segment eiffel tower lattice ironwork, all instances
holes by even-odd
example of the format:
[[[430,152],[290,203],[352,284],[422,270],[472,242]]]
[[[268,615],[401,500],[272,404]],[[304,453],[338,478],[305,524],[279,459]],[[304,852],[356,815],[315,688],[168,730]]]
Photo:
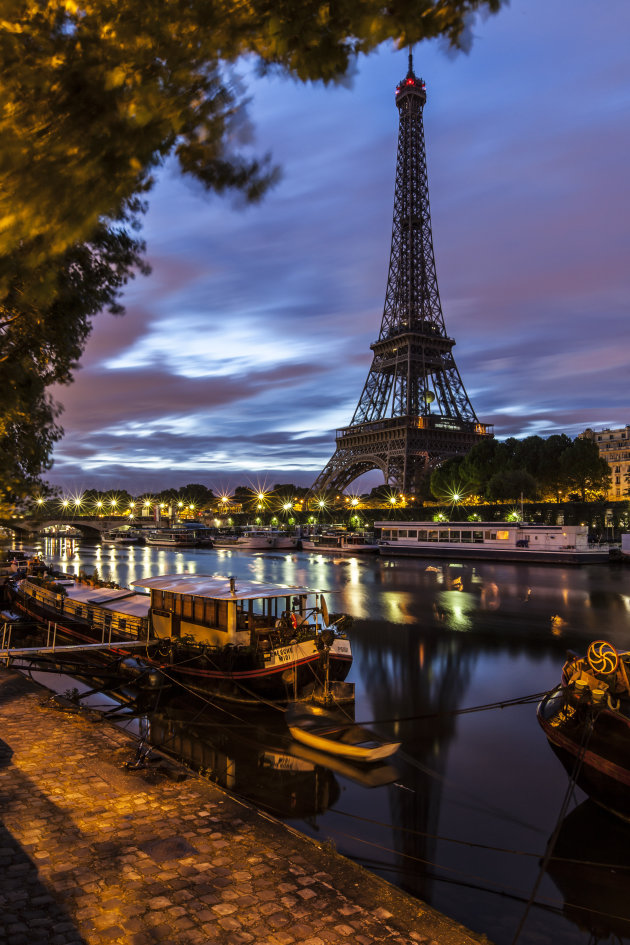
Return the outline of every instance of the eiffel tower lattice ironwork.
[[[382,322],[378,340],[371,345],[374,359],[350,425],[337,431],[335,453],[312,486],[312,492],[340,491],[366,471],[382,470],[386,483],[403,493],[416,494],[422,476],[447,458],[467,453],[480,439],[493,435],[491,426],[478,422],[453,357],[454,340],[447,336],[440,300],[433,249],[423,123],[426,89],[423,80],[415,76],[410,52],[408,73],[396,89],[396,105],[400,114],[390,263]]]

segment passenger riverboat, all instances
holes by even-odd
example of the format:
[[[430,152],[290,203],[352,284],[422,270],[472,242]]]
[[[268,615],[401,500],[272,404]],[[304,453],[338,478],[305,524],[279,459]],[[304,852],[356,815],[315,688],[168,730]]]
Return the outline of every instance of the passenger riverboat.
[[[329,615],[323,595],[310,588],[243,581],[230,577],[184,573],[145,578],[132,583],[132,589],[98,587],[72,580],[24,579],[15,586],[14,603],[21,611],[54,625],[57,641],[62,637],[74,643],[105,645],[110,654],[126,655],[125,643],[134,642],[133,656],[145,664],[148,672],[158,669],[169,683],[177,683],[186,690],[248,705],[305,698],[325,685],[327,664],[330,681],[343,681],[352,662],[351,645],[343,629],[351,623],[346,615]],[[142,640],[147,643],[140,656],[137,647]]]
[[[304,550],[345,555],[368,554],[376,554],[379,550],[379,545],[372,533],[351,533],[336,531],[317,533],[302,538],[302,546]]]
[[[577,564],[607,562],[610,558],[609,546],[600,546],[589,543],[587,526],[578,525],[542,525],[523,522],[489,522],[382,521],[375,522],[380,554],[388,556],[414,556],[459,559],[469,558],[537,563]]]
[[[167,547],[189,547],[212,546],[211,529],[201,525],[183,525],[155,529],[147,532],[145,538],[146,544]]]
[[[537,709],[538,720],[553,750],[570,776],[593,801],[625,820],[630,820],[630,653],[618,651],[607,641],[596,641],[589,646],[585,659],[571,654],[563,666],[561,683],[544,697]]]
[[[124,525],[110,530],[103,535],[103,542],[118,544],[140,544],[144,542],[144,534],[142,530],[128,525]]]
[[[297,549],[299,540],[297,536],[272,528],[253,526],[245,526],[236,534],[218,534],[214,536],[213,542],[216,547],[238,550],[256,550],[260,551],[271,550],[291,550]]]

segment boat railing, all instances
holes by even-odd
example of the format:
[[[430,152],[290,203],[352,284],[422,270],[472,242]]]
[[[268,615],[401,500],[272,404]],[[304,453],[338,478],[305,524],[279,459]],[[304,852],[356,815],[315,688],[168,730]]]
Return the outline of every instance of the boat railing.
[[[53,609],[60,614],[64,614],[84,620],[102,631],[107,633],[116,632],[134,637],[140,637],[146,635],[148,624],[148,619],[129,614],[122,614],[88,602],[77,601],[56,591],[52,588],[41,587],[24,580],[21,587],[21,592],[46,609]]]

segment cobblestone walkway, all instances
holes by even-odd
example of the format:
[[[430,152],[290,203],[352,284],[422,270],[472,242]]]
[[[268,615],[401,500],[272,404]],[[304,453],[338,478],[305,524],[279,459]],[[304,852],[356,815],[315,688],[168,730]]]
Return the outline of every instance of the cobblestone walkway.
[[[124,762],[133,760],[136,743],[109,723],[96,723],[82,714],[69,714],[52,705],[43,689],[0,667],[0,943],[11,945],[101,945],[105,943],[189,945],[333,945],[337,943],[438,943],[442,945],[473,945],[483,940],[332,852],[230,797],[210,783],[193,775],[177,782],[150,771],[125,769]]]

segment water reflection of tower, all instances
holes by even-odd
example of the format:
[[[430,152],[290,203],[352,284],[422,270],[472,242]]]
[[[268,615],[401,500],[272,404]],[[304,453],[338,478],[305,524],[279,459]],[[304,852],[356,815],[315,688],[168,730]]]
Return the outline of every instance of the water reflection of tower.
[[[470,677],[475,654],[471,648],[462,646],[461,635],[425,630],[419,625],[391,625],[381,622],[362,621],[353,635],[354,659],[366,684],[373,719],[407,719],[390,728],[403,742],[404,754],[395,760],[397,767],[404,772],[404,783],[410,790],[393,787],[389,789],[393,846],[399,855],[400,885],[424,900],[431,901],[431,877],[434,871],[430,864],[436,862],[436,842],[433,838],[439,833],[439,819],[443,777],[445,773],[449,746],[454,734],[456,717],[452,712],[461,706],[461,698]],[[413,756],[413,760],[405,761],[405,755]]]

